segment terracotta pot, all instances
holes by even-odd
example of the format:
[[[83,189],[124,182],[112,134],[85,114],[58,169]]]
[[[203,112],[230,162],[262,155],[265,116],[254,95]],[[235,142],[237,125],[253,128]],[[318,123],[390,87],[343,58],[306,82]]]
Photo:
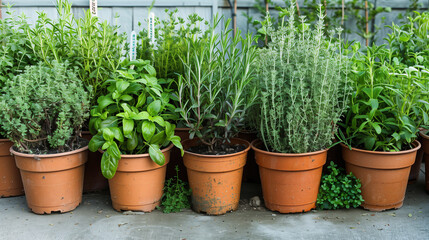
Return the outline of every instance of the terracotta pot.
[[[15,161],[9,150],[13,144],[10,140],[6,139],[0,139],[0,197],[7,197],[23,195],[24,193],[24,189],[22,183],[21,176],[19,170],[16,166]]]
[[[15,158],[16,164],[20,171],[25,191],[28,207],[34,212],[38,214],[49,214],[56,211],[63,212],[67,212],[73,210],[81,203],[83,184],[85,163],[88,155],[88,146],[70,152],[55,154],[37,155],[21,153],[16,151],[11,146],[10,150]]]
[[[187,169],[188,176],[190,187],[192,191],[192,207],[194,211],[205,213],[211,215],[219,215],[224,214],[229,211],[233,211],[237,209],[239,203],[243,168],[246,162],[246,156],[251,146],[247,141],[239,139],[231,139],[231,144],[241,144],[246,146],[246,149],[240,152],[224,155],[205,155],[193,153],[185,150],[184,159],[184,163]],[[184,149],[201,144],[197,138],[190,140],[186,140],[182,142]]]
[[[150,212],[160,205],[165,181],[167,163],[169,162],[171,149],[174,148],[172,144],[161,151],[165,157],[165,163],[162,167],[158,165],[150,158],[149,154],[127,155],[121,155],[115,176],[111,179],[109,181],[110,192],[113,208],[118,211],[126,210]]]
[[[258,165],[256,163],[254,155],[254,150],[250,149],[247,155],[246,165],[244,166],[243,175],[243,182],[249,182],[260,183],[260,178]],[[257,132],[243,131],[238,133],[238,138],[248,141],[249,143],[257,139]]]
[[[362,185],[361,190],[364,201],[362,204],[363,208],[373,211],[381,211],[391,209],[397,209],[401,207],[404,199],[411,167],[415,161],[417,150],[421,147],[420,142],[416,141],[412,144],[416,147],[407,151],[392,152],[370,151],[353,148],[351,150],[342,143],[342,151],[343,157],[346,163],[346,172],[351,172],[360,179]]]
[[[182,181],[187,182],[188,180],[186,169],[186,168],[183,162],[183,157],[181,156],[181,152],[179,148],[173,147],[172,152],[171,150],[170,162],[167,166],[166,180],[167,179],[176,176],[176,164],[179,168],[179,177]],[[189,132],[190,128],[176,128],[175,131],[175,135],[180,136],[182,142],[183,141],[189,139]]]
[[[420,131],[421,142],[424,158],[423,156],[425,163],[425,182],[426,190],[429,194],[429,136],[427,135],[422,131]]]
[[[252,142],[252,147],[255,152],[256,163],[258,164],[261,178],[262,188],[265,205],[268,209],[282,213],[291,213],[306,212],[316,207],[316,201],[321,179],[323,166],[326,162],[328,149],[309,153],[296,154],[286,153],[275,153],[262,150],[264,144],[260,141],[256,140]]]
[[[408,181],[408,184],[412,184],[416,182],[417,182],[420,172],[422,160],[423,158],[424,152],[422,148],[420,148],[417,152],[415,161],[413,165],[411,167],[410,173]],[[420,142],[420,138],[418,141]]]
[[[84,193],[91,192],[100,191],[104,190],[108,188],[108,180],[102,175],[101,168],[101,160],[102,154],[99,152],[94,152],[88,151],[88,160],[85,165],[84,183],[83,190]],[[91,140],[92,136],[89,131],[83,131],[82,136],[84,139]]]

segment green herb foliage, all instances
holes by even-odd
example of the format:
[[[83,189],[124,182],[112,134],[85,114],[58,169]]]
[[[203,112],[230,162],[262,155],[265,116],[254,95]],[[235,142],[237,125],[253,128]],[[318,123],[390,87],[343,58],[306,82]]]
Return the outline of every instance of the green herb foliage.
[[[221,19],[216,16],[207,38],[187,39],[188,53],[184,61],[185,73],[179,77],[179,84],[178,95],[180,107],[179,111],[183,120],[190,129],[190,138],[197,136],[211,150],[219,144],[225,143],[235,135],[242,128],[246,111],[252,104],[256,98],[244,97],[247,87],[253,76],[253,70],[252,65],[256,56],[255,47],[251,45],[254,40],[249,34],[244,39],[239,31],[233,38],[229,28],[230,20],[226,21],[224,28],[219,34],[214,32]]]
[[[123,69],[117,71],[118,75],[115,79],[106,81],[108,94],[99,97],[97,101],[98,105],[91,109],[91,117],[89,125],[91,133],[94,135],[89,144],[89,149],[94,152],[101,148],[104,152],[101,161],[101,168],[103,175],[110,180],[115,174],[122,154],[139,154],[148,153],[153,161],[157,164],[162,166],[165,162],[165,157],[160,148],[167,147],[171,142],[177,147],[181,149],[180,137],[174,135],[175,125],[168,122],[175,108],[169,103],[170,95],[164,92],[156,77],[156,70],[151,66],[149,61],[138,60],[129,62],[125,61]],[[133,65],[135,69],[129,67]]]
[[[359,207],[364,200],[361,195],[361,184],[360,180],[355,177],[351,172],[346,175],[343,168],[338,168],[334,162],[330,162],[330,164],[327,168],[328,172],[323,175],[322,178],[317,200],[317,209],[326,209],[355,208]]]
[[[332,31],[328,39],[323,35],[324,23],[324,15],[319,7],[319,20],[313,30],[305,21],[305,17],[301,17],[298,25],[295,19],[295,4],[292,4],[290,9],[285,11],[289,16],[287,24],[283,21],[277,30],[272,28],[268,17],[267,33],[272,39],[267,48],[259,49],[257,61],[255,65],[260,90],[259,119],[258,132],[267,150],[276,152],[289,153],[303,153],[322,150],[327,148],[332,144],[333,134],[337,131],[336,124],[347,107],[347,99],[351,92],[348,77],[350,69],[350,62],[347,56],[343,55],[341,39],[336,40]],[[341,33],[339,28],[337,34]]]
[[[189,208],[191,207],[189,199],[191,195],[191,190],[186,183],[179,179],[178,174],[179,170],[176,164],[176,176],[171,178],[166,181],[164,188],[164,193],[162,197],[161,209],[165,213],[179,212],[183,209]]]
[[[78,136],[83,123],[89,114],[89,94],[85,89],[82,83],[77,77],[75,71],[67,65],[53,62],[51,67],[44,66],[42,63],[34,66],[27,66],[24,73],[18,75],[12,79],[7,80],[0,96],[0,108],[3,112],[0,116],[0,123],[5,132],[7,137],[13,142],[20,152],[29,153],[42,154],[50,152],[65,152],[73,150],[79,147],[79,141]]]

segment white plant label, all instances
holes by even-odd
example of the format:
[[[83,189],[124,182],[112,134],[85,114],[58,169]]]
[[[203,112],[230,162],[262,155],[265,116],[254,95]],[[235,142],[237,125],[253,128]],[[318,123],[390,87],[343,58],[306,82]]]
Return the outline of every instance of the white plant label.
[[[132,31],[130,37],[130,54],[129,52],[130,57],[130,61],[136,60],[136,55],[137,55],[136,51],[137,43],[137,39],[136,32],[134,31]]]
[[[92,16],[98,16],[98,7],[97,0],[90,0],[90,9]]]
[[[154,25],[155,19],[155,15],[152,11],[149,15],[148,24],[148,37],[150,41],[150,44],[154,45],[155,43],[155,29]]]

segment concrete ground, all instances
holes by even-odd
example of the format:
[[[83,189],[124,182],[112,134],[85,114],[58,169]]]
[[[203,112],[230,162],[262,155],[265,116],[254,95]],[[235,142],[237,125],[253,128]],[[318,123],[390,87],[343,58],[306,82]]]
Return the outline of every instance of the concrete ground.
[[[314,210],[308,213],[296,214],[281,214],[267,210],[263,207],[255,208],[249,206],[248,199],[257,195],[261,196],[260,184],[243,184],[242,199],[238,210],[221,216],[209,216],[198,214],[188,210],[179,213],[165,214],[157,210],[151,213],[133,213],[129,212],[121,213],[114,211],[111,207],[110,197],[108,192],[85,194],[81,205],[72,212],[62,214],[42,215],[37,215],[30,212],[26,205],[25,197],[17,197],[0,199],[0,239],[41,239],[45,240],[56,239],[175,239],[322,239],[429,239],[429,194],[425,193],[424,186],[424,174],[420,174],[418,182],[408,187],[404,206],[400,209],[376,213],[361,209],[318,211]]]

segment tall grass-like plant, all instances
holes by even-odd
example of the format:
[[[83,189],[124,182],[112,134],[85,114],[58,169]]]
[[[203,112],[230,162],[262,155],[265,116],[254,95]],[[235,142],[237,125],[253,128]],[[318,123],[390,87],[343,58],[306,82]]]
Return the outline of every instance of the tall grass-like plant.
[[[188,52],[184,60],[185,73],[179,77],[178,85],[179,111],[186,125],[190,129],[190,138],[198,137],[205,146],[211,151],[221,144],[226,143],[243,127],[245,113],[255,100],[255,96],[251,97],[244,97],[247,87],[253,76],[253,70],[252,65],[256,56],[255,46],[251,43],[255,40],[249,35],[243,38],[239,31],[233,38],[229,28],[230,20],[228,20],[219,34],[215,30],[221,19],[216,16],[214,22],[209,31],[208,38],[187,39]]]
[[[329,37],[324,37],[324,14],[319,6],[319,20],[314,27],[306,23],[305,17],[300,17],[299,22],[295,18],[295,4],[291,4],[290,8],[285,12],[288,16],[287,23],[284,16],[281,24],[275,31],[268,20],[267,33],[272,39],[267,48],[258,49],[258,58],[255,65],[260,90],[259,125],[258,129],[261,139],[264,143],[267,150],[282,153],[305,153],[325,149],[331,145],[337,128],[336,124],[347,107],[347,99],[351,92],[348,78],[350,61],[348,57],[344,55],[341,42],[341,29],[330,33]],[[338,39],[333,35],[338,34]]]

